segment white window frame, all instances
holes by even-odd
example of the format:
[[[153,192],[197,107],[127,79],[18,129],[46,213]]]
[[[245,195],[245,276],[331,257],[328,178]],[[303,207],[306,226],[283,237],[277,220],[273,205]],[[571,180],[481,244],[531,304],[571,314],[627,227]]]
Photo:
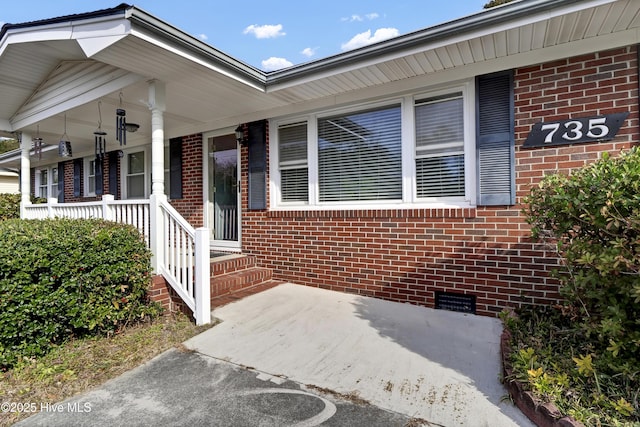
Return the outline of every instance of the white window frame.
[[[83,177],[84,197],[89,197],[96,196],[95,189],[95,167],[93,171],[91,169],[91,161],[95,161],[95,157],[84,157],[83,160],[83,165],[84,173]],[[90,190],[89,181],[92,176],[94,179],[94,190],[92,193]]]
[[[144,152],[144,194],[142,199],[148,199],[150,195],[150,189],[151,185],[150,176],[150,167],[151,165],[150,152],[148,147],[135,147],[123,151],[123,156],[121,160],[121,181],[122,199],[129,199],[128,191],[127,178],[129,175],[129,168],[128,155],[139,152]]]
[[[471,79],[455,85],[390,98],[376,102],[355,104],[345,108],[334,109],[270,120],[269,127],[270,205],[273,210],[333,210],[384,209],[396,207],[400,204],[402,208],[457,208],[472,207],[476,205],[476,174],[475,113],[475,81]],[[343,114],[355,113],[369,109],[381,108],[400,103],[401,113],[402,164],[402,200],[392,201],[360,201],[319,203],[318,145],[318,119]],[[465,196],[440,198],[418,198],[416,177],[415,102],[423,99],[451,94],[462,91],[463,100],[465,183]],[[282,202],[280,189],[281,181],[278,154],[278,130],[280,126],[292,124],[301,122],[307,122],[307,156],[309,180],[309,202]]]
[[[56,191],[56,195],[53,195],[54,189],[58,190],[58,182],[53,183],[53,170],[58,169],[57,165],[49,165],[51,166],[36,168],[35,173],[35,181],[34,185],[36,196],[37,197],[49,199],[50,198],[57,198],[58,196],[57,191]],[[46,187],[46,195],[41,195],[42,187],[42,180],[41,176],[43,171],[47,171],[46,172],[48,176],[48,181]],[[58,170],[58,181],[60,178],[60,171]]]

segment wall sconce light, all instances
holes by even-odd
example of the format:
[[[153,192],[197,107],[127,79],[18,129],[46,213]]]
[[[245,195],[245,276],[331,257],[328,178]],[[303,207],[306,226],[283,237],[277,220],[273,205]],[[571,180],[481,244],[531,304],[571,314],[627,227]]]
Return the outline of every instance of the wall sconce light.
[[[248,141],[245,137],[244,129],[242,125],[238,125],[238,126],[235,130],[235,135],[237,142],[241,145],[242,145],[248,142]]]

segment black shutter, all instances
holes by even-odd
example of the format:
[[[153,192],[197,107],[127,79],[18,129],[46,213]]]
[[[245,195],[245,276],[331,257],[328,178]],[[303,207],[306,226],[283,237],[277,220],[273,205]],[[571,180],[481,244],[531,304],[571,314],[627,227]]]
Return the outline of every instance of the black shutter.
[[[508,71],[488,75],[478,76],[476,82],[477,92],[477,137],[476,141],[477,159],[478,205],[515,205],[515,165],[513,71]]]
[[[169,199],[179,199],[183,198],[182,171],[182,138],[174,138],[169,140],[169,182],[164,184],[169,186]]]
[[[251,210],[257,210],[266,209],[266,121],[252,122],[248,126],[248,208]]]
[[[103,161],[101,157],[96,156],[95,163],[95,195],[99,196],[103,195],[104,191],[103,174]]]
[[[59,162],[58,165],[58,202],[60,203],[64,203],[64,166],[65,166],[64,162]]]
[[[83,159],[74,159],[73,166],[73,191],[74,197],[80,197],[81,195],[82,177],[82,173]]]
[[[119,195],[118,186],[118,162],[120,151],[113,151],[108,153],[109,177],[108,176],[109,189],[109,193],[113,195],[116,200],[120,199]]]
[[[36,183],[35,179],[36,175],[36,169],[34,168],[30,168],[30,179],[29,177],[30,185],[30,189],[29,189],[31,197],[35,198],[38,193],[38,189],[36,187]]]

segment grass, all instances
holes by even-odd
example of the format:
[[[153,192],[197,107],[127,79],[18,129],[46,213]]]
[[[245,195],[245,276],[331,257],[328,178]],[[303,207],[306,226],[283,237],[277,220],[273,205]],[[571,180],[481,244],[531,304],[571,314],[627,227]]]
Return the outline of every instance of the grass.
[[[640,427],[640,363],[638,359],[626,360],[611,354],[595,335],[586,333],[577,320],[566,313],[559,307],[529,307],[518,311],[515,317],[506,314],[502,316],[505,326],[511,333],[511,362],[514,378],[543,401],[554,403],[561,413],[568,415],[590,427],[612,426]]]
[[[0,402],[11,402],[17,404],[35,404],[38,409],[41,403],[55,403],[89,390],[149,360],[172,347],[181,348],[182,342],[212,326],[208,325],[197,327],[184,315],[166,315],[151,322],[127,327],[117,334],[107,337],[94,337],[70,341],[55,348],[44,357],[32,360],[25,360],[7,372],[0,372]],[[28,412],[2,412],[0,414],[0,427],[8,426],[33,414]]]

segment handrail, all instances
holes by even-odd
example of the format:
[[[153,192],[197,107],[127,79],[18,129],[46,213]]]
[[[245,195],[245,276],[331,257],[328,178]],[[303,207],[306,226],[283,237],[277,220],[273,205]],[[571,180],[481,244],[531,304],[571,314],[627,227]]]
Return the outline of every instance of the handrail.
[[[204,228],[194,229],[166,200],[162,200],[158,203],[160,219],[159,224],[162,224],[162,229],[155,232],[162,232],[164,244],[164,252],[160,258],[159,267],[160,272],[175,291],[193,312],[197,324],[210,323],[210,294],[209,279],[210,275],[209,252],[209,230]]]

